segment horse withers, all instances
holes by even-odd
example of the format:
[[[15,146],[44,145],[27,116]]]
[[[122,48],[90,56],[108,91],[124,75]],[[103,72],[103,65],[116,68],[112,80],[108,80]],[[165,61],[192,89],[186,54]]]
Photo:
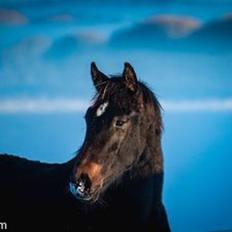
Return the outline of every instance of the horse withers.
[[[122,231],[157,231],[168,232],[170,229],[165,209],[162,200],[163,172],[163,157],[161,145],[162,121],[159,102],[149,88],[137,79],[135,71],[129,63],[125,63],[122,75],[108,77],[104,74],[92,62],[91,67],[91,76],[97,92],[94,98],[94,103],[88,108],[85,117],[87,127],[84,141],[75,158],[63,164],[46,164],[6,155],[0,156],[0,180],[2,184],[0,191],[0,203],[2,210],[2,215],[12,222],[12,226],[33,229],[33,225],[41,226],[46,224],[49,228],[67,231],[109,231],[113,228]],[[31,222],[26,226],[24,222],[28,218]]]

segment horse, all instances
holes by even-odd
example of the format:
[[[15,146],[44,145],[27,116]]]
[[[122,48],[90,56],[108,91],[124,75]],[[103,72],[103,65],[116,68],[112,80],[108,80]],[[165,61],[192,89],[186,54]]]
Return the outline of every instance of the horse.
[[[46,229],[54,231],[109,231],[113,230],[128,231],[150,231],[169,232],[170,228],[167,215],[162,198],[164,170],[161,140],[163,127],[161,113],[161,107],[155,95],[143,82],[139,81],[133,68],[128,62],[124,63],[124,69],[121,75],[106,75],[99,70],[94,62],[91,62],[91,77],[96,90],[92,105],[88,108],[85,115],[86,131],[84,142],[71,160],[60,164],[51,164],[28,160],[20,157],[6,154],[0,155],[0,220],[6,221],[9,229],[17,231],[32,231]]]

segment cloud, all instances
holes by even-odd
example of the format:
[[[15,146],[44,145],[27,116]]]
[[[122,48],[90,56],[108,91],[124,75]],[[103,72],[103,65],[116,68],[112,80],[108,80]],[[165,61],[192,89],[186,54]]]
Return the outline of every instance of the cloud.
[[[19,12],[13,9],[10,9],[0,8],[0,24],[13,25],[20,25],[28,23],[28,18]]]
[[[44,114],[55,113],[72,113],[85,112],[90,104],[91,103],[83,99],[73,98],[68,99],[62,98],[57,98],[53,99],[45,98],[37,98],[33,99],[29,98],[24,98],[20,99],[8,99],[0,100],[0,114],[8,114],[27,113],[31,114],[32,113],[36,114],[40,113]],[[170,112],[178,113],[179,112],[232,112],[232,98],[223,99],[193,100],[164,100],[160,102],[165,112],[169,113]]]
[[[17,113],[67,113],[78,112],[82,112],[86,110],[89,104],[89,102],[83,100],[77,99],[60,99],[62,98],[57,99],[39,98],[35,99],[25,98],[23,99],[10,99],[0,100],[0,113],[14,114]]]
[[[131,47],[132,46],[137,46],[159,48],[161,45],[161,48],[165,48],[168,46],[176,46],[176,43],[179,43],[180,40],[182,44],[183,39],[201,27],[201,23],[198,19],[188,16],[189,17],[167,14],[161,15],[155,15],[152,17],[150,17],[144,21],[135,24],[129,27],[122,29],[116,30],[112,35],[110,41],[110,45],[124,46],[128,46],[129,43]]]
[[[171,112],[213,112],[228,111],[232,112],[232,98],[227,98],[229,99],[218,99],[198,100],[178,100],[180,101],[166,100],[162,101],[161,104],[163,107],[164,111]]]

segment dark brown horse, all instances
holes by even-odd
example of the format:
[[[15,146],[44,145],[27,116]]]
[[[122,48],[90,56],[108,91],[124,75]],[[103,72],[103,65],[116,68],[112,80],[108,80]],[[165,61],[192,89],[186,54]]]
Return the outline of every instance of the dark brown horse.
[[[154,95],[145,84],[137,80],[135,72],[130,64],[126,63],[122,75],[109,77],[99,71],[94,62],[91,67],[92,79],[97,91],[93,105],[89,107],[85,116],[87,127],[85,140],[76,157],[65,164],[44,164],[6,155],[0,156],[0,215],[2,219],[9,222],[9,228],[26,230],[49,229],[60,231],[110,231],[114,229],[122,231],[159,231],[166,232],[170,231],[166,213],[162,201],[163,169],[163,157],[161,145],[162,123],[159,103]]]

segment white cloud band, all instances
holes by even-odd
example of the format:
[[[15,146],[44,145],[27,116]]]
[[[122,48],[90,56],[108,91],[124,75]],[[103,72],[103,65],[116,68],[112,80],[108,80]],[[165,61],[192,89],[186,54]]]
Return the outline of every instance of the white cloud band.
[[[32,113],[70,113],[83,112],[87,109],[91,102],[81,99],[75,98],[68,99],[62,98],[49,99],[51,98],[37,98],[33,99],[29,98],[22,98],[20,99],[6,99],[0,100],[0,114]],[[213,99],[191,100],[165,100],[161,101],[161,105],[165,112],[222,112],[220,111],[232,112],[232,98],[228,98],[226,99]]]

